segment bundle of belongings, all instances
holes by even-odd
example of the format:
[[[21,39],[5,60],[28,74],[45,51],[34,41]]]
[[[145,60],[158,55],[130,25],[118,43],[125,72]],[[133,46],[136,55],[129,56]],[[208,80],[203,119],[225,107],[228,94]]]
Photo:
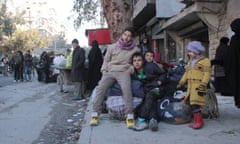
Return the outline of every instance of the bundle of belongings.
[[[157,112],[159,119],[168,123],[175,124],[181,124],[189,122],[191,120],[192,112],[190,106],[186,104],[181,100],[184,98],[184,94],[186,93],[180,92],[180,94],[176,94],[175,92],[174,97],[171,97],[167,96],[163,97],[159,102],[158,100],[158,107]],[[179,93],[179,91],[177,92]],[[179,96],[180,95],[182,96]]]
[[[108,90],[107,95],[107,99],[106,104],[109,115],[117,119],[121,120],[125,120],[124,107],[125,107],[124,100],[123,98],[121,89],[119,84],[117,82],[115,83],[114,83],[112,87]],[[131,82],[133,98],[133,107],[134,109],[142,102],[144,95],[143,87],[141,82],[137,80],[132,80]]]
[[[217,99],[215,92],[215,89],[212,83],[210,81],[207,87],[207,90],[205,98],[206,100],[205,99],[205,104],[202,109],[203,117],[206,118],[210,118],[210,119],[214,118],[218,118],[219,116],[218,102]]]
[[[53,64],[58,67],[63,67],[63,69],[66,65],[66,58],[64,56],[60,55],[61,56],[56,56],[53,61]]]

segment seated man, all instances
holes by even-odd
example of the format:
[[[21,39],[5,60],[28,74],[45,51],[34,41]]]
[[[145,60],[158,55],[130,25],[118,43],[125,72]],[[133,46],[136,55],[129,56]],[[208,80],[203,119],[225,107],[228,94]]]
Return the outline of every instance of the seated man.
[[[145,54],[145,58],[146,62],[144,64],[143,68],[136,71],[134,72],[138,73],[137,78],[142,79],[145,95],[145,97],[142,103],[136,110],[135,113],[138,118],[138,119],[137,123],[135,127],[132,128],[135,130],[143,130],[149,127],[152,131],[157,131],[158,127],[157,116],[157,99],[161,98],[162,94],[158,93],[164,91],[159,91],[158,88],[160,88],[165,81],[165,73],[157,64],[153,62],[153,52],[149,51],[148,50]],[[135,68],[136,66],[136,61],[141,57],[136,55],[134,56],[133,57],[133,64]],[[147,125],[147,122],[149,122],[149,125]]]
[[[130,61],[132,54],[140,50],[136,47],[136,43],[133,39],[134,35],[133,30],[132,28],[128,28],[126,29],[125,29],[118,41],[108,47],[101,70],[103,74],[101,79],[98,84],[96,88],[96,96],[94,100],[93,107],[92,115],[91,117],[90,124],[91,126],[96,125],[98,125],[99,121],[99,116],[101,112],[102,108],[102,106],[107,89],[112,86],[114,82],[118,82],[121,88],[123,95],[125,106],[125,113],[124,111],[127,126],[128,128],[134,126],[135,124],[133,112],[132,102],[132,98],[131,85],[130,76],[133,71],[133,67],[130,63]]]

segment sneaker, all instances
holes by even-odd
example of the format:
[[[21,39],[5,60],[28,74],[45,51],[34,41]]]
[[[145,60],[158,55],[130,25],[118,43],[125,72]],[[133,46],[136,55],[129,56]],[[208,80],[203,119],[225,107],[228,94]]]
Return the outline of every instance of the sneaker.
[[[136,131],[142,131],[148,128],[148,125],[145,121],[141,122],[137,121],[136,125],[131,128],[132,129]]]
[[[99,117],[97,112],[92,112],[90,121],[90,125],[93,126],[97,126],[99,122]]]
[[[132,114],[128,114],[126,119],[126,123],[128,128],[133,128],[131,127],[135,126],[135,124],[134,115]]]
[[[156,119],[152,118],[149,123],[149,129],[151,129],[153,131],[157,131],[158,129],[158,123]]]

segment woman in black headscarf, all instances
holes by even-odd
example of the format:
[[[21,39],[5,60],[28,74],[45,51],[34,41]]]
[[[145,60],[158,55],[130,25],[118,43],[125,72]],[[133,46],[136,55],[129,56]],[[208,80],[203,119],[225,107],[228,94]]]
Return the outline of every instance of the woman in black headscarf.
[[[220,43],[216,50],[216,52],[215,59],[211,61],[212,65],[215,65],[214,71],[215,81],[215,92],[221,92],[221,95],[227,95],[229,96],[231,92],[228,87],[229,85],[226,81],[226,76],[225,71],[223,66],[227,57],[226,55],[225,55],[228,49],[229,38],[225,37],[223,37],[220,39]]]
[[[235,102],[235,104],[239,109],[240,107],[240,18],[236,18],[238,19],[233,20],[231,24],[231,28],[234,33],[235,33],[231,38],[228,54],[228,62],[224,64],[225,66],[226,73],[230,86],[231,90],[232,90]]]
[[[92,43],[92,47],[89,53],[88,58],[89,62],[88,73],[88,89],[92,91],[94,89],[98,82],[101,78],[102,74],[100,70],[103,62],[103,57],[100,49],[98,45],[98,43],[95,39]]]

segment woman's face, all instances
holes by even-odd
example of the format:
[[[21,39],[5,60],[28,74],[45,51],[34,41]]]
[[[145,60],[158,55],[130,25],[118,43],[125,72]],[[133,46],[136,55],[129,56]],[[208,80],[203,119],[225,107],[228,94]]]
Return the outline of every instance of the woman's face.
[[[135,56],[137,57],[133,57],[133,65],[136,70],[139,71],[142,69],[143,64],[143,60],[141,56]]]
[[[129,31],[125,31],[122,35],[121,37],[124,43],[127,43],[132,40],[132,33]]]
[[[148,62],[153,62],[153,54],[150,52],[146,52],[145,55],[145,60]]]
[[[143,41],[144,44],[148,44],[146,43],[148,42],[146,38],[144,38]]]
[[[190,58],[196,58],[197,54],[191,51],[188,51],[188,54]]]

